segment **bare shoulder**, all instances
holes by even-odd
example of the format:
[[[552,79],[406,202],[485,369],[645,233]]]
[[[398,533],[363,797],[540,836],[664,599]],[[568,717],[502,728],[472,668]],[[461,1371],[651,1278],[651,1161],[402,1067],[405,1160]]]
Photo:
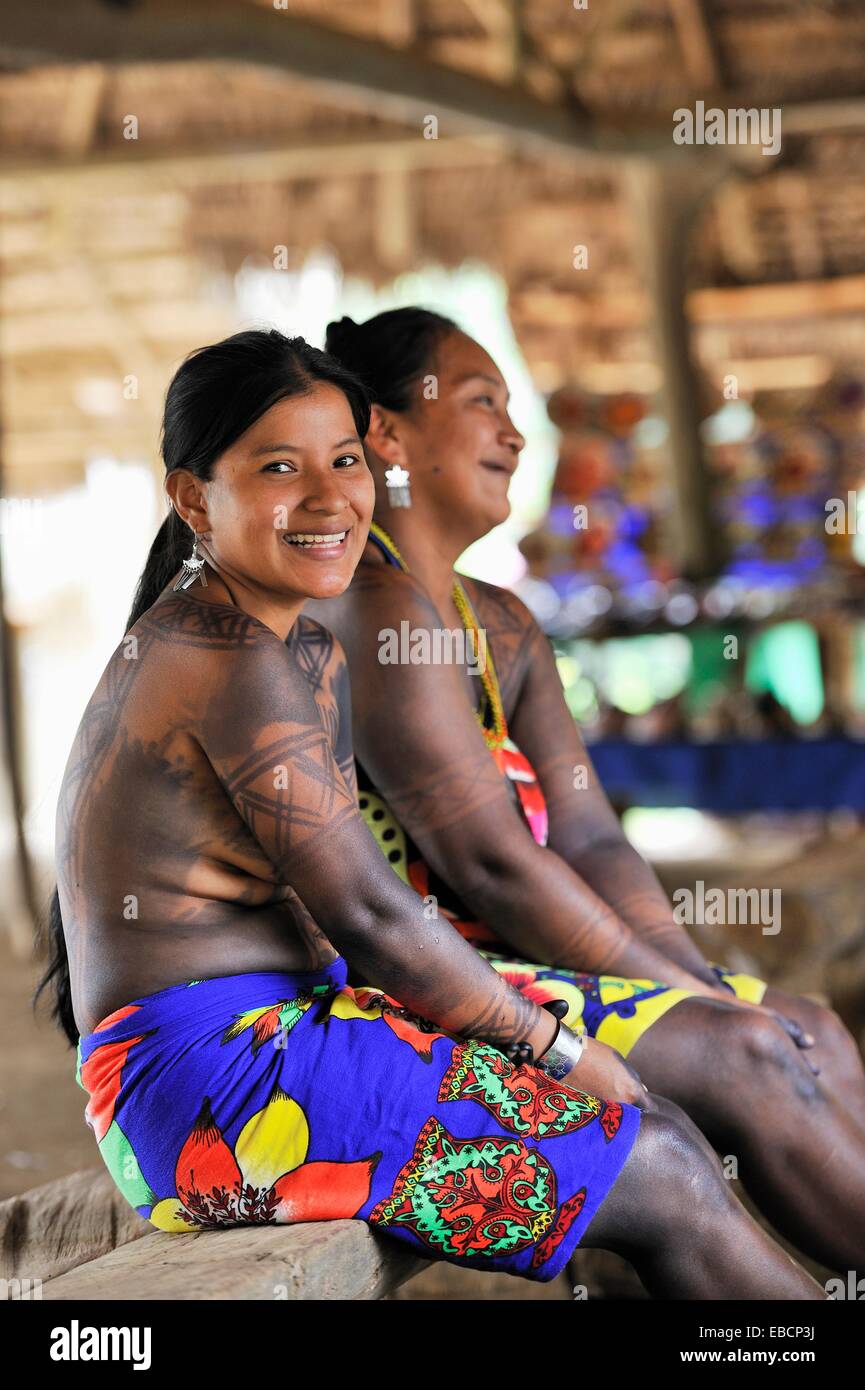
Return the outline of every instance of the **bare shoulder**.
[[[126,637],[137,639],[139,663],[164,689],[165,695],[180,699],[189,714],[220,701],[238,717],[255,709],[263,719],[269,709],[284,709],[286,697],[308,695],[308,686],[286,643],[262,621],[231,604],[203,601],[179,594],[169,596],[150,607]]]
[[[489,616],[490,625],[496,623],[506,630],[514,629],[527,634],[540,631],[536,620],[524,602],[512,591],[480,579],[463,577],[462,581],[475,605],[479,616]]]
[[[359,609],[365,609],[377,619],[405,617],[416,621],[419,626],[430,622],[439,623],[441,619],[435,606],[420,580],[410,573],[392,565],[361,564],[355,574],[349,591]]]
[[[480,623],[486,634],[488,646],[495,662],[506,704],[513,708],[526,672],[539,643],[546,645],[547,640],[530,610],[512,591],[480,579],[466,578],[463,582]]]
[[[347,670],[346,656],[342,644],[332,631],[321,622],[303,612],[298,618],[288,638],[287,646],[308,682],[316,692],[332,688],[342,680]]]
[[[181,650],[224,652],[241,651],[273,644],[278,648],[282,645],[277,636],[258,619],[229,604],[200,601],[178,593],[160,600],[144,613],[126,636],[143,635],[158,643]]]
[[[486,629],[490,641],[518,646],[541,639],[546,640],[535,618],[524,602],[510,590],[476,578],[464,578],[463,583],[474,605],[478,617]]]
[[[441,617],[422,585],[415,577],[395,567],[372,563],[360,563],[348,590],[337,599],[309,602],[304,611],[304,617],[312,615],[324,625],[328,631],[337,633],[352,665],[363,660],[368,653],[378,649],[378,635],[382,629],[398,628],[401,621],[406,620],[415,628],[441,626]]]

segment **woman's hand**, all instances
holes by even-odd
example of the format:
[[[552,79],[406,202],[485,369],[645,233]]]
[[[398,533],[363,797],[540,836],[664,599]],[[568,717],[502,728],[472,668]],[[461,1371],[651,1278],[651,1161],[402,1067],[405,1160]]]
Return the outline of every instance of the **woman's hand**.
[[[541,1008],[559,1020],[559,1025],[547,1050],[538,1053],[536,1065],[547,1075],[573,1088],[604,1099],[629,1103],[642,1108],[646,1108],[648,1091],[631,1065],[613,1048],[587,1036],[578,1034],[563,1023],[569,1009],[568,1001],[556,998],[543,1004]],[[505,1054],[518,1066],[532,1063],[534,1055],[529,1044],[521,1043],[504,1047]],[[543,1065],[544,1055],[552,1066],[552,1071]],[[566,1069],[572,1059],[576,1059],[570,1069]]]
[[[707,992],[707,996],[725,1003],[733,1007],[754,1011],[770,1019],[782,1029],[798,1049],[803,1053],[814,1046],[816,1041],[812,1034],[808,1033],[796,1020],[774,1009],[740,999],[730,991],[723,989],[713,989]],[[821,1070],[814,1060],[807,1055],[803,1055],[802,1060],[814,1076],[819,1075]]]
[[[587,1036],[584,1041],[583,1053],[579,1061],[563,1079],[563,1083],[573,1088],[604,1099],[627,1103],[646,1109],[648,1092],[635,1070],[614,1048]]]

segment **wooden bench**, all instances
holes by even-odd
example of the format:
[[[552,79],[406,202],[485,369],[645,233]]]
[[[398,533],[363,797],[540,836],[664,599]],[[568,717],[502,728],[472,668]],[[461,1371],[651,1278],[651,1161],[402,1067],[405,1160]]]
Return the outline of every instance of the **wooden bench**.
[[[34,1297],[34,1280],[42,1281],[38,1295],[44,1300],[364,1300],[381,1299],[428,1264],[356,1219],[288,1226],[248,1226],[178,1235],[157,1232],[127,1204],[104,1169],[95,1168],[55,1181],[0,1203],[0,1275],[11,1299]]]

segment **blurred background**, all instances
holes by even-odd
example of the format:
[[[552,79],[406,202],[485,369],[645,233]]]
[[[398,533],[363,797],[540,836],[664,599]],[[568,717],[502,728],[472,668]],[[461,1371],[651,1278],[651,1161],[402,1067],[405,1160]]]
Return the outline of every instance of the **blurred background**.
[[[69,1052],[26,1002],[35,974],[34,927],[50,892],[56,793],[81,711],[122,632],[134,585],[165,507],[157,432],[166,383],[187,352],[247,325],[272,324],[321,344],[327,320],[415,302],[450,314],[494,355],[512,388],[514,418],[527,438],[508,523],[463,556],[462,569],[517,590],[554,641],[567,698],[628,833],[672,889],[695,882],[783,889],[783,931],[765,938],[758,927],[697,928],[707,953],[833,1003],[860,1038],[865,1030],[865,836],[865,271],[865,10],[853,0],[325,0],[3,3],[0,48],[0,261],[2,670],[0,1124],[0,1198],[97,1160]],[[673,140],[680,111],[754,110],[750,141],[733,140],[733,122],[694,126],[694,143]]]

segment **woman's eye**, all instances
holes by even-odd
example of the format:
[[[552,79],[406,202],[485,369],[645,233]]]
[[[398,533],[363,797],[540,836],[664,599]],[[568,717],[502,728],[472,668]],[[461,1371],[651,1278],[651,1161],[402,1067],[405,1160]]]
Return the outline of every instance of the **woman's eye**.
[[[261,471],[294,471],[293,465],[285,461],[276,461],[265,466],[265,468]]]
[[[485,394],[474,398],[478,401],[490,405],[491,407],[495,405],[495,400],[490,394]]]
[[[347,466],[352,464],[358,462],[358,457],[350,454],[340,456],[334,460],[334,466]]]

